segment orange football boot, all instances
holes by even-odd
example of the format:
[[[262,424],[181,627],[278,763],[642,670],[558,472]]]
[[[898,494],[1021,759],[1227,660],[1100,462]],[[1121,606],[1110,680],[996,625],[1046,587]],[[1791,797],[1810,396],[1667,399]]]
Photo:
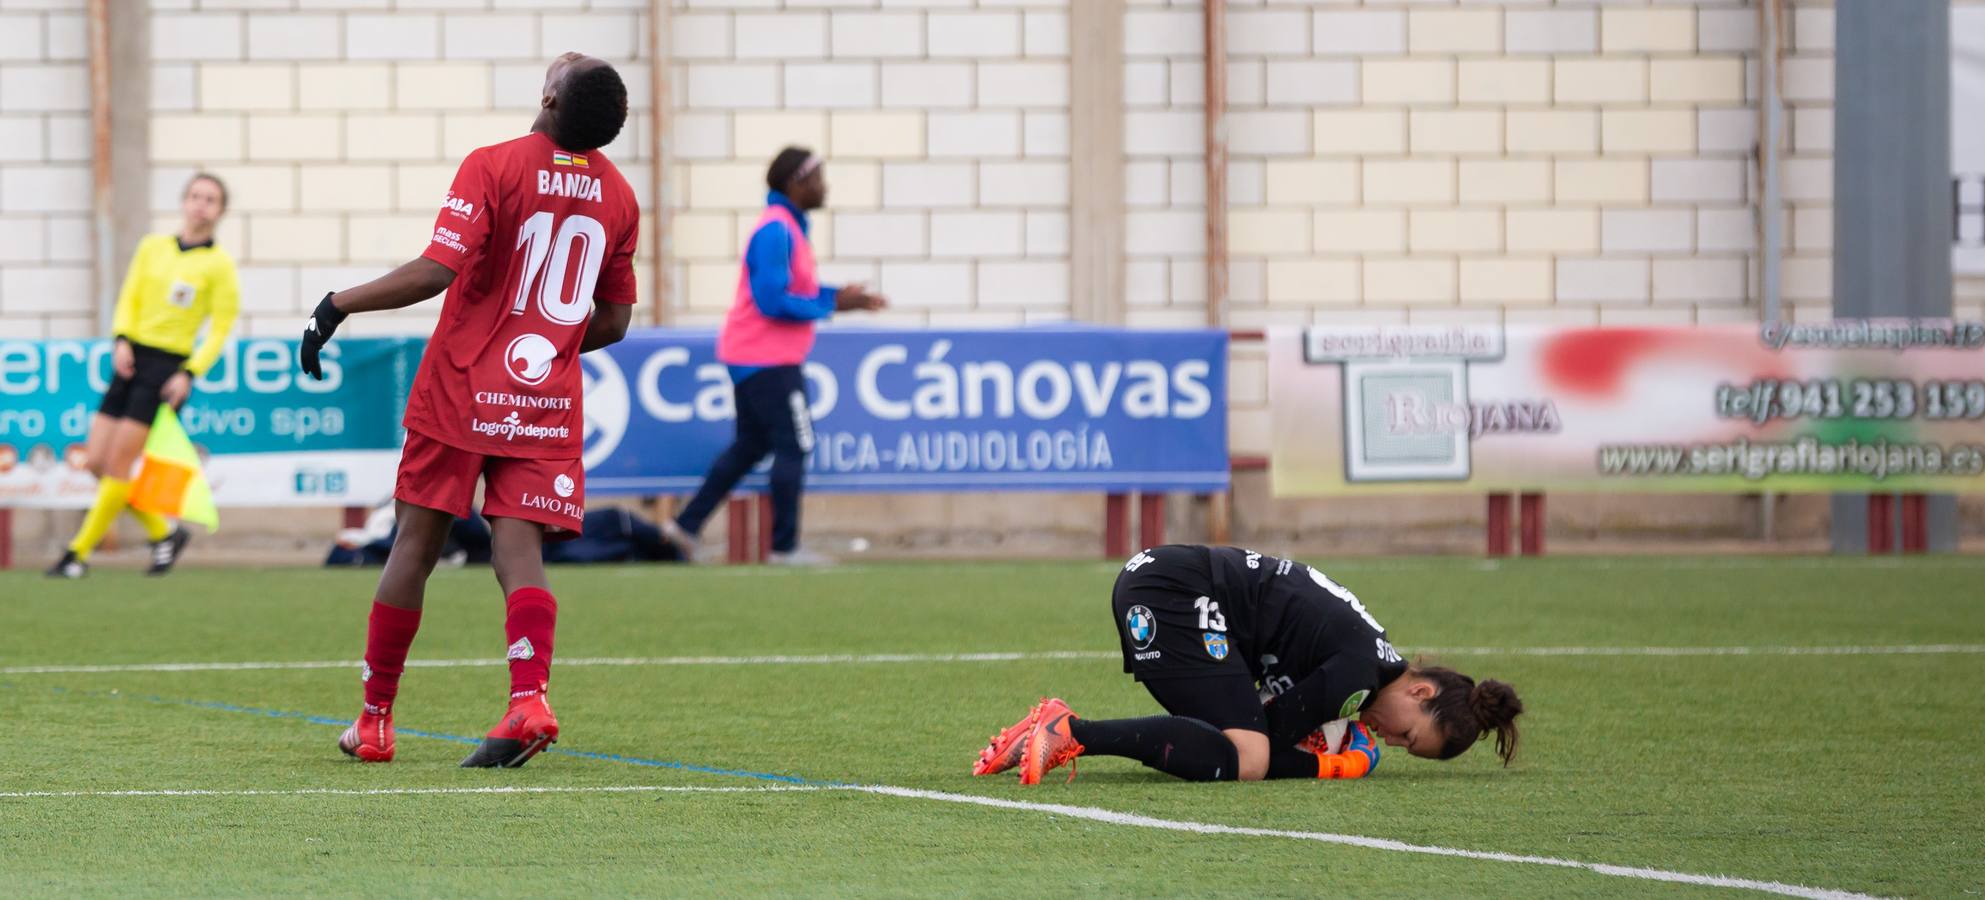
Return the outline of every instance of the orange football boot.
[[[558,739],[559,725],[546,700],[544,692],[540,690],[523,697],[513,698],[503,719],[486,736],[477,750],[461,762],[461,767],[519,767]]]
[[[391,762],[395,753],[395,732],[390,709],[366,704],[357,720],[342,734],[338,742],[339,749],[344,753],[365,762]]]
[[[1009,770],[1020,763],[1026,736],[1033,726],[1040,710],[1046,703],[1045,698],[1017,722],[990,738],[988,747],[982,750],[972,769],[972,773],[977,776],[991,775]]]
[[[1066,764],[1070,765],[1071,771],[1068,780],[1072,782],[1075,776],[1074,760],[1085,751],[1072,735],[1068,724],[1074,717],[1068,706],[1057,697],[1042,701],[1032,714],[1034,722],[1023,743],[1020,764],[1020,782],[1024,785],[1038,785],[1045,773]]]

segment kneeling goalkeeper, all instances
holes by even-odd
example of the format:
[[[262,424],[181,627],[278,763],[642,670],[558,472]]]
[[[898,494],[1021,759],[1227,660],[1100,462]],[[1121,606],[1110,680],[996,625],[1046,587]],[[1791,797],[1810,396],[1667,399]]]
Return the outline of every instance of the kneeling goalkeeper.
[[[1313,567],[1237,548],[1175,545],[1142,551],[1127,562],[1113,589],[1112,603],[1126,671],[1140,682],[1170,715],[1114,720],[1079,719],[1061,699],[1045,699],[1019,721],[994,737],[974,765],[973,774],[986,775],[1018,768],[1022,784],[1037,784],[1045,773],[1084,755],[1122,756],[1182,779],[1198,781],[1364,777],[1377,766],[1380,740],[1423,758],[1453,759],[1490,731],[1506,766],[1515,748],[1521,703],[1506,682],[1474,680],[1448,668],[1409,665],[1392,647],[1383,629],[1356,595]],[[1332,722],[1346,722],[1349,739],[1340,750],[1322,728]]]

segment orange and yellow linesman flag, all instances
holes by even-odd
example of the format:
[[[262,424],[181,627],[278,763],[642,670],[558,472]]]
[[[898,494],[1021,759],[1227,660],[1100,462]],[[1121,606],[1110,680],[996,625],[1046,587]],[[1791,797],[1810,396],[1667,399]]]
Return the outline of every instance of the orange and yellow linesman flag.
[[[132,483],[128,503],[134,508],[203,525],[211,532],[218,529],[218,515],[209,485],[201,468],[196,450],[170,406],[161,404],[143,451],[143,461],[137,476]]]

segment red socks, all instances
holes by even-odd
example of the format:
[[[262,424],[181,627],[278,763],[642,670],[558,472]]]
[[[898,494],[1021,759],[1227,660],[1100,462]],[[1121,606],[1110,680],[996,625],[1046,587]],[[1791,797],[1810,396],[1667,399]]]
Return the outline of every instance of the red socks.
[[[528,587],[515,591],[507,599],[506,631],[512,700],[536,695],[546,687],[551,663],[557,606],[554,596],[544,588]],[[369,619],[368,636],[363,673],[365,703],[369,714],[382,715],[390,712],[410,648],[419,627],[422,612],[391,606],[375,600]]]
[[[546,687],[552,655],[557,605],[552,593],[542,588],[526,587],[517,590],[507,598],[506,638],[509,642],[507,657],[511,674],[511,696],[513,701],[536,695]]]
[[[375,600],[369,619],[368,636],[362,679],[364,686],[364,698],[368,714],[381,715],[390,712],[409,650],[419,627],[421,610],[390,606]]]

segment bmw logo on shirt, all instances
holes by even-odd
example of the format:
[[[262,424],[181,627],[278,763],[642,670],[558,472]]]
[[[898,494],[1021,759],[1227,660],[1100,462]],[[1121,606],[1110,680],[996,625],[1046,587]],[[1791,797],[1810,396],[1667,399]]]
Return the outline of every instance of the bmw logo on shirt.
[[[1147,607],[1140,605],[1130,607],[1126,614],[1126,623],[1127,631],[1137,650],[1147,649],[1152,643],[1155,637],[1155,617]]]

